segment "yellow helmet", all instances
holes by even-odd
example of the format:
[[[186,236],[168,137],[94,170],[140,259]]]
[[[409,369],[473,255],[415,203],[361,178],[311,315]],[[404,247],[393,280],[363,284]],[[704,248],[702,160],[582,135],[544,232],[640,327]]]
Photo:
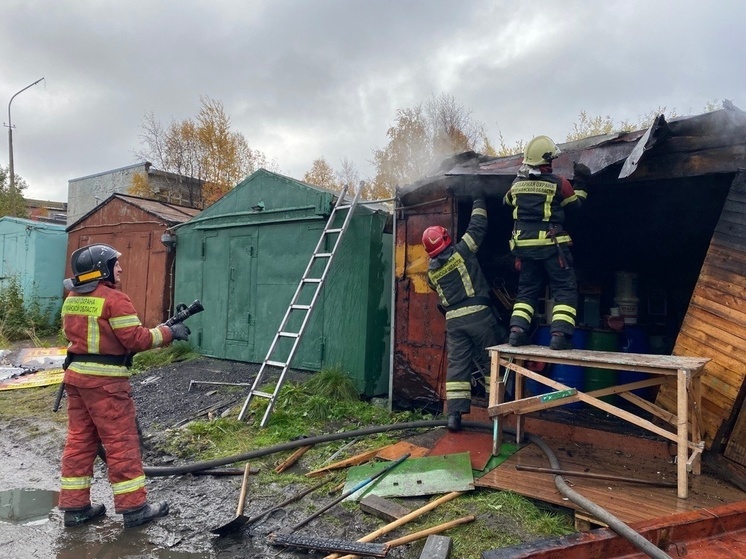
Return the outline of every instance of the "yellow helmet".
[[[541,135],[530,140],[525,149],[523,163],[532,166],[537,166],[549,164],[552,160],[559,156],[561,152],[553,140],[547,136]]]

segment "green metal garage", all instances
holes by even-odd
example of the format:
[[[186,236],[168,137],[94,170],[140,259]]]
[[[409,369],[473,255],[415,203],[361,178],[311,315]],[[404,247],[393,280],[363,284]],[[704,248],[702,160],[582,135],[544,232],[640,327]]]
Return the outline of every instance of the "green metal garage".
[[[177,237],[176,262],[176,301],[188,303],[199,297],[206,311],[189,318],[193,344],[206,356],[256,363],[263,361],[324,228],[336,198],[335,193],[260,168],[196,218],[174,228]],[[380,205],[358,204],[339,246],[293,362],[292,367],[314,371],[338,366],[350,373],[360,393],[368,397],[388,392],[389,361],[392,247],[389,212]]]

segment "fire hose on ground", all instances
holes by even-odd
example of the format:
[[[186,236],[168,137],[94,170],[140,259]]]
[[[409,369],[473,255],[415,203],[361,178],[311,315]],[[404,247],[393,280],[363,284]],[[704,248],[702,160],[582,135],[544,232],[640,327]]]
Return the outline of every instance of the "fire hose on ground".
[[[419,421],[375,426],[356,430],[304,438],[231,456],[200,462],[175,466],[145,466],[144,471],[146,476],[157,477],[187,474],[253,459],[301,447],[350,438],[366,436],[390,431],[442,427],[446,426],[447,420],[425,420]],[[670,556],[609,512],[570,488],[561,475],[554,475],[555,484],[560,493],[598,519],[641,551],[653,559],[672,559]],[[540,437],[526,433],[526,438],[545,453],[553,469],[560,469],[561,465],[553,451]],[[464,421],[462,427],[466,429],[492,431],[492,425],[478,422]],[[509,429],[502,429],[506,433],[515,436],[515,432]]]

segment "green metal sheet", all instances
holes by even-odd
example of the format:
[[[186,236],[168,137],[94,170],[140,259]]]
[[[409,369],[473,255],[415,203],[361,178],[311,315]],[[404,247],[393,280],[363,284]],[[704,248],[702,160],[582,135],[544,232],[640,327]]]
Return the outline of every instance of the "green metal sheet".
[[[521,448],[520,445],[503,442],[500,448],[500,454],[496,456],[492,456],[482,470],[473,470],[474,478],[480,478],[504,462]]]
[[[380,479],[352,494],[346,500],[357,501],[368,495],[376,495],[382,497],[396,497],[419,496],[458,491],[474,490],[470,457],[468,452],[454,454],[408,459]],[[357,484],[386,467],[388,462],[377,462],[354,467],[349,470],[344,491],[349,491]]]

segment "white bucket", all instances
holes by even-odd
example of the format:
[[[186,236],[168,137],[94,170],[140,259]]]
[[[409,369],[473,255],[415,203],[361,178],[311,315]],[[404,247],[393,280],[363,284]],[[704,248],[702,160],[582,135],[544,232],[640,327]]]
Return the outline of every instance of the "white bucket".
[[[616,298],[615,301],[619,310],[619,314],[624,318],[624,324],[636,324],[637,322],[639,305],[639,299],[636,297],[632,297],[628,298]]]
[[[629,300],[637,298],[638,274],[632,272],[618,271],[615,275],[615,299],[625,299]]]

